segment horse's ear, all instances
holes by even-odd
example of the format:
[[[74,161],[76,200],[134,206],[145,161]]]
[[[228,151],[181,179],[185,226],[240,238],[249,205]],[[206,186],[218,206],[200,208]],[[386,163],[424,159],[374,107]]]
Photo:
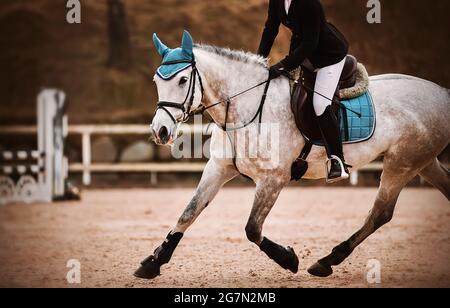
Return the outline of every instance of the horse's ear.
[[[187,54],[192,57],[193,55],[193,39],[191,35],[188,31],[185,30],[183,34],[182,43],[182,50]]]
[[[153,42],[159,54],[163,59],[171,49],[161,42],[156,33],[154,33],[153,36]]]

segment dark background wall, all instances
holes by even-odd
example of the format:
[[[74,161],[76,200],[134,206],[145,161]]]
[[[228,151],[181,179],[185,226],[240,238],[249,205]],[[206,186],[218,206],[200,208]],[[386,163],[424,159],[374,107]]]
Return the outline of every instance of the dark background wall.
[[[129,36],[130,58],[128,66],[117,68],[109,66],[108,0],[82,1],[82,25],[70,25],[66,23],[66,0],[1,0],[0,5],[0,120],[2,124],[32,123],[35,119],[35,98],[40,88],[49,86],[63,88],[69,96],[69,114],[71,123],[149,123],[155,106],[156,95],[152,80],[154,71],[160,61],[151,43],[152,32],[156,32],[172,47],[178,46],[183,28],[190,30],[196,41],[252,51],[256,51],[266,15],[268,0],[150,0],[123,0]],[[323,0],[328,18],[342,30],[351,43],[351,52],[366,64],[371,74],[393,72],[409,74],[425,78],[450,88],[450,44],[448,40],[450,32],[450,20],[447,15],[450,10],[450,0],[425,1],[421,0],[382,0],[382,25],[369,25],[366,21],[366,0]],[[274,61],[279,59],[287,52],[289,44],[289,32],[282,30],[272,55]]]

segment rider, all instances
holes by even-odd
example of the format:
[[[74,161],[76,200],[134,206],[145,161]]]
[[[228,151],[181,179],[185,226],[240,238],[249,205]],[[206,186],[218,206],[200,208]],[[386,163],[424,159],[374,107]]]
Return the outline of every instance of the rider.
[[[270,0],[268,16],[258,52],[262,57],[268,57],[279,31],[279,27],[281,23],[292,31],[290,54],[283,60],[270,68],[270,79],[279,78],[286,71],[291,71],[301,66],[317,72],[317,76],[313,101],[315,111],[331,165],[328,175],[328,182],[336,182],[349,177],[349,172],[345,163],[339,124],[337,119],[331,108],[331,101],[337,88],[349,47],[345,37],[331,24],[326,21],[323,8],[319,0]]]

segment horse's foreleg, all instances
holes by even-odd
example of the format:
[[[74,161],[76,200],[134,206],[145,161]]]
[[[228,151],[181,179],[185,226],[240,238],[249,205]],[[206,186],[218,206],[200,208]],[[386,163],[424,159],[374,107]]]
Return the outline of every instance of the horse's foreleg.
[[[184,233],[194,222],[199,215],[210,203],[224,184],[239,174],[237,172],[233,166],[221,161],[216,161],[212,159],[208,163],[203,173],[202,178],[193,198],[179,219],[174,229],[169,234],[164,242],[154,252],[154,254],[143,261],[140,268],[136,271],[135,276],[140,278],[151,279],[157,277],[160,273],[160,267],[169,262]]]
[[[297,274],[299,261],[294,251],[290,246],[286,248],[277,244],[262,236],[262,230],[264,222],[276,201],[285,184],[275,179],[269,179],[258,183],[253,206],[250,217],[246,226],[246,234],[249,240],[254,243],[257,244],[264,253],[282,267],[291,271]]]
[[[417,175],[417,171],[410,170],[401,172],[396,169],[387,168],[385,159],[385,169],[382,176],[379,191],[374,205],[363,227],[350,238],[333,249],[331,254],[317,262],[307,270],[312,275],[320,277],[328,277],[333,273],[332,266],[336,266],[342,263],[353,251],[357,247],[368,237],[384,225],[391,221],[399,195],[404,186]]]

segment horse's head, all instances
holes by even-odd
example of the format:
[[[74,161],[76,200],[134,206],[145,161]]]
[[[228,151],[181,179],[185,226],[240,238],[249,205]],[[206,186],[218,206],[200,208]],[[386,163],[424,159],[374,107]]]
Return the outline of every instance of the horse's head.
[[[203,87],[200,76],[197,70],[195,60],[193,49],[193,39],[189,33],[185,30],[182,40],[182,46],[176,49],[172,49],[163,44],[155,33],[153,37],[154,44],[163,61],[160,67],[158,68],[154,78],[157,88],[159,99],[156,112],[151,126],[158,144],[171,144],[176,137],[179,123],[185,122],[189,118],[193,111],[200,107],[203,94]]]

